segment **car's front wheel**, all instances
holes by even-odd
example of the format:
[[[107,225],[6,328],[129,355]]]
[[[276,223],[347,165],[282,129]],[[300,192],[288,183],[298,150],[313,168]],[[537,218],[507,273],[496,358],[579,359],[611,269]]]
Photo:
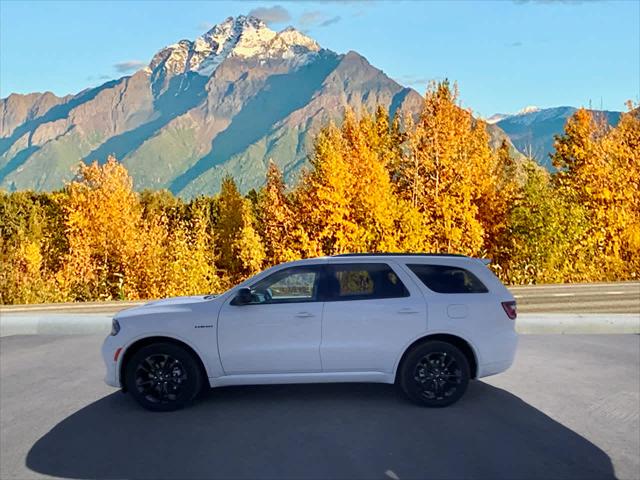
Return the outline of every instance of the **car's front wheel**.
[[[404,360],[399,373],[399,384],[408,397],[416,403],[430,407],[444,407],[452,404],[459,400],[466,390],[470,377],[470,367],[465,355],[456,347],[449,343],[441,341],[428,341],[413,348]]]
[[[172,411],[183,407],[192,401],[201,389],[202,380],[198,363],[191,353],[178,345],[167,343],[156,343],[140,348],[130,359],[125,368],[125,381],[127,389],[144,408],[155,411]]]

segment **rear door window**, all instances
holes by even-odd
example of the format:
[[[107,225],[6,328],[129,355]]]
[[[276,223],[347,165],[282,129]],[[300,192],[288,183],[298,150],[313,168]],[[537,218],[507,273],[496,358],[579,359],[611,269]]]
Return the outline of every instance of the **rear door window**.
[[[475,293],[487,293],[488,289],[474,274],[467,270],[457,267],[438,265],[413,264],[407,266],[420,280],[426,287],[435,292],[446,294]]]
[[[384,263],[355,263],[353,264],[331,264],[327,266],[327,274],[325,280],[325,296],[327,301],[341,301],[408,297],[409,293],[400,279],[390,266]]]

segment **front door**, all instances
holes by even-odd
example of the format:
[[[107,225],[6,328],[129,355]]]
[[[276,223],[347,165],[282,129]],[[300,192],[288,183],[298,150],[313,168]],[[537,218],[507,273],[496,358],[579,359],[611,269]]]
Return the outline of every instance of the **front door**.
[[[318,290],[321,266],[300,266],[285,268],[275,272],[251,286],[252,294],[250,303],[235,306],[230,298],[221,309],[218,325],[218,345],[224,371],[226,375],[243,374],[294,373],[309,372],[318,372],[322,371],[319,350],[321,338],[322,316],[322,304],[318,299]]]

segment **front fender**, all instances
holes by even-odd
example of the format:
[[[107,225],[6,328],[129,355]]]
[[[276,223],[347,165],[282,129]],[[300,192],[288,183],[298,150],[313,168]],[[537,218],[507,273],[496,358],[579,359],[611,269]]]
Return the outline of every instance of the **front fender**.
[[[202,362],[207,375],[208,379],[221,376],[223,373],[218,353],[215,329],[211,328],[209,332],[202,333],[198,332],[190,336],[178,334],[164,330],[154,330],[138,334],[128,339],[119,356],[116,367],[121,387],[122,385],[122,372],[123,362],[131,348],[140,342],[151,338],[160,340],[168,339],[185,344],[192,349]]]

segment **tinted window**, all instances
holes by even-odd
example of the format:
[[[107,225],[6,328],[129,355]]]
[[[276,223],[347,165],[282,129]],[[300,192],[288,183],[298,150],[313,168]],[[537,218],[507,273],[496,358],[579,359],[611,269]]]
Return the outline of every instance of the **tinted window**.
[[[431,290],[438,293],[486,293],[488,291],[484,284],[472,273],[462,268],[438,265],[407,265],[416,276]]]
[[[327,269],[326,288],[327,301],[344,300],[356,300],[404,297],[409,296],[408,291],[396,274],[387,264],[377,263],[366,264],[362,263],[348,264],[329,265]]]
[[[319,273],[319,268],[301,267],[295,267],[276,272],[252,286],[253,295],[251,303],[255,304],[266,303],[290,303],[312,301],[316,299]]]

